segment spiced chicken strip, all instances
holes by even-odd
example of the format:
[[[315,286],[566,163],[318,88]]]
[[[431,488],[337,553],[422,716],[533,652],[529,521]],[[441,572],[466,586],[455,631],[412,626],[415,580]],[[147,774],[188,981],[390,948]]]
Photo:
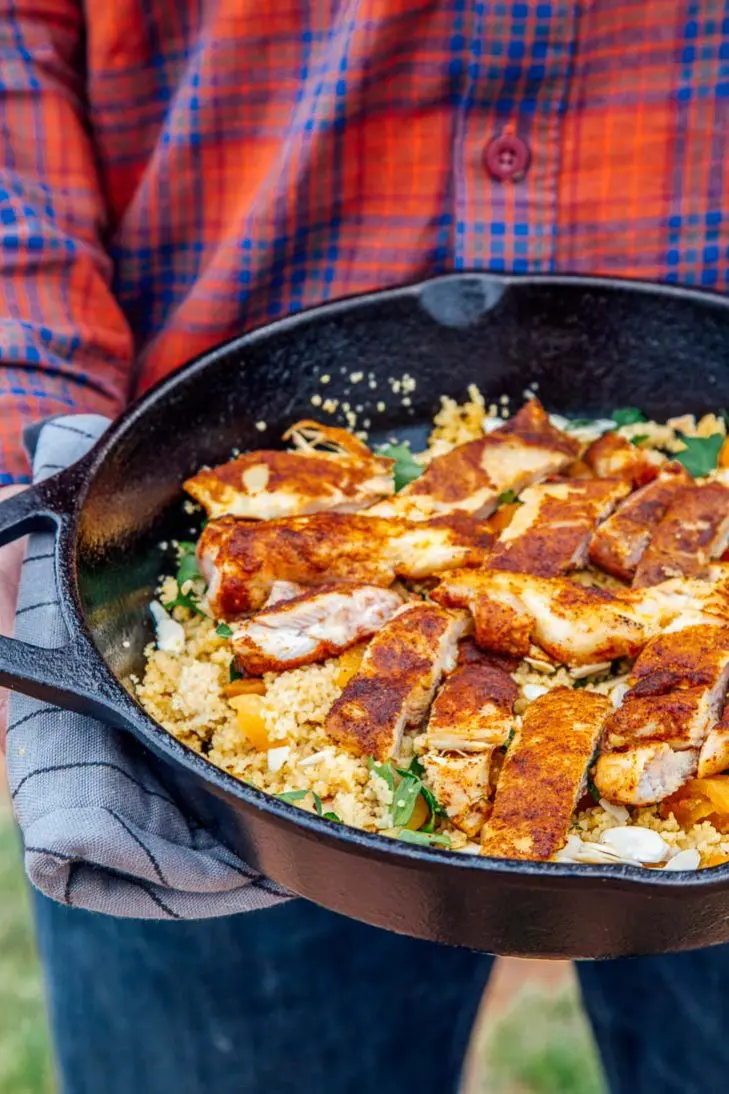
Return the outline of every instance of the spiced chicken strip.
[[[442,675],[455,667],[458,651],[458,641],[468,629],[469,621],[465,613],[454,614],[427,602],[406,605],[378,632],[367,647],[359,670],[348,682],[326,717],[325,730],[333,740],[357,755],[372,756],[382,762],[399,752],[404,727],[419,723],[426,713]]]
[[[580,444],[552,426],[544,409],[536,399],[532,399],[501,427],[479,439],[456,447],[449,452],[432,460],[422,475],[399,492],[393,499],[378,504],[372,511],[374,515],[407,517],[412,520],[422,520],[446,512],[463,511],[480,518],[488,516],[497,506],[500,495],[509,490],[517,492],[566,468],[577,456]]]
[[[365,584],[343,584],[322,587],[283,601],[243,622],[233,635],[232,643],[238,667],[251,675],[262,675],[267,672],[280,672],[338,655],[350,646],[370,637],[386,623],[403,603],[401,596],[393,590]]]
[[[633,584],[637,587],[654,585],[672,577],[693,577],[705,573],[711,560],[721,556],[729,543],[729,488],[718,481],[682,490],[671,504],[657,527],[649,544],[639,563]]]
[[[426,744],[430,749],[470,752],[488,751],[505,744],[516,725],[513,707],[519,693],[517,686],[508,672],[482,655],[480,659],[466,658],[445,680],[431,708],[426,733]]]
[[[494,747],[483,751],[466,755],[460,753],[433,751],[426,752],[421,758],[425,773],[426,782],[454,825],[472,838],[477,836],[491,811],[491,803],[489,799],[490,776]]]
[[[220,466],[202,471],[184,483],[184,488],[193,499],[203,506],[210,519],[228,514],[248,519],[267,520],[312,513],[324,510],[353,511],[366,508],[394,493],[393,460],[374,455],[364,443],[345,430],[326,427],[313,422],[299,422],[286,434],[306,445],[294,451],[262,450],[244,454]],[[330,450],[323,450],[316,444],[327,444]]]
[[[548,483],[529,487],[520,496],[521,503],[493,549],[488,561],[489,568],[529,573],[545,577],[554,577],[585,565],[590,538],[596,526],[610,514],[618,502],[630,492],[630,485],[616,480],[587,480],[581,481]]]
[[[595,787],[602,797],[613,803],[632,806],[643,806],[661,801],[677,791],[697,770],[697,752],[693,750],[676,751],[664,742],[649,742],[621,752],[606,752],[599,757],[593,773]]]
[[[729,627],[721,625],[717,619],[715,624],[703,624],[661,634],[648,644],[635,662],[628,680],[629,687],[620,706],[609,718],[605,730],[605,750],[614,751],[648,740],[668,743],[675,750],[700,748],[710,728],[718,721],[729,680]]]
[[[642,557],[648,546],[655,529],[664,516],[668,508],[682,490],[692,486],[692,478],[679,462],[673,461],[664,465],[655,479],[639,489],[619,506],[618,510],[595,529],[589,547],[589,559],[592,564],[610,574],[628,582],[632,580]]]
[[[308,516],[253,523],[228,516],[208,523],[197,545],[198,566],[208,585],[208,607],[215,618],[230,620],[262,607],[276,581],[286,581],[308,586],[318,586],[342,580],[387,586],[398,577],[420,580],[457,565],[476,566],[483,562],[491,537],[468,523],[466,528],[459,522],[435,526],[355,514],[321,513]]]
[[[666,458],[654,450],[645,450],[633,444],[623,436],[613,431],[609,431],[593,442],[582,457],[583,461],[591,468],[598,479],[620,479],[635,486],[641,486],[653,480],[658,472],[661,463]]]
[[[541,860],[550,858],[564,846],[575,807],[584,790],[587,775],[610,705],[608,698],[593,692],[556,687],[530,704],[507,752],[499,778],[492,813],[482,832],[482,853],[494,857]]]
[[[729,701],[724,706],[720,719],[709,731],[699,753],[697,775],[701,778],[724,772],[729,768]]]

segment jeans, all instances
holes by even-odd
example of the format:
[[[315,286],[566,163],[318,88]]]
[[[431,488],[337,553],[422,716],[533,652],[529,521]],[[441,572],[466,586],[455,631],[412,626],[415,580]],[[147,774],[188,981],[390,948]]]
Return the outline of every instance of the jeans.
[[[62,1094],[397,1094],[455,1094],[470,1033],[493,958],[392,935],[345,919],[298,900],[270,910],[216,920],[172,923],[113,919],[61,906],[35,894],[35,911]],[[612,1094],[723,1094],[729,1087],[729,946],[674,956],[577,964],[583,996],[598,1041]]]

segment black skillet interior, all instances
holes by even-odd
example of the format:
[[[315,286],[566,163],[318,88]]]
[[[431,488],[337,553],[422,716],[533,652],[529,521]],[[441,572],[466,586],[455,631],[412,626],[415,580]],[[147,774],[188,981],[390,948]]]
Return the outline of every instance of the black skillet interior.
[[[616,406],[636,405],[657,419],[689,411],[699,413],[729,405],[729,308],[722,298],[628,283],[566,279],[506,279],[464,274],[334,304],[278,323],[220,347],[169,378],[132,409],[97,453],[81,509],[76,556],[79,593],[88,627],[104,660],[120,681],[142,668],[143,649],[151,634],[146,606],[166,561],[159,542],[195,536],[195,520],[183,511],[181,481],[201,466],[224,461],[233,450],[279,445],[283,431],[303,416],[344,424],[342,410],[330,416],[311,403],[312,395],[350,403],[378,441],[392,435],[422,443],[443,394],[462,400],[469,384],[476,383],[488,401],[506,394],[517,407],[527,385],[535,383],[547,409],[576,416],[602,416]],[[250,800],[239,844],[279,881],[330,906],[398,930],[499,952],[598,956],[682,948],[729,936],[716,917],[729,915],[729,896],[722,893],[677,917],[675,899],[654,907],[654,927],[638,926],[643,890],[630,889],[615,913],[605,901],[606,884],[591,885],[579,867],[551,888],[543,869],[506,868],[491,880],[511,878],[508,903],[523,886],[511,916],[498,906],[485,914],[488,875],[481,873],[450,902],[451,873],[441,864],[458,856],[432,856],[432,870],[418,857],[379,879],[374,860],[386,863],[396,857],[363,844],[352,872],[347,855],[357,853],[357,834],[287,845],[302,828],[277,818],[271,843]],[[381,889],[394,884],[410,892],[418,911],[410,918]],[[406,374],[416,380],[407,405],[392,384]],[[564,911],[566,891],[585,894],[572,913]],[[332,889],[332,871],[341,871],[341,885]],[[190,809],[203,799],[190,791]]]

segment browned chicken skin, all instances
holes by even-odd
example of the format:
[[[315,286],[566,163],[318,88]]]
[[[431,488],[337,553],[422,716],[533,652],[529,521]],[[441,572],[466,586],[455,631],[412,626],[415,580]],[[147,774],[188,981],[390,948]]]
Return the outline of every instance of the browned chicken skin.
[[[445,574],[431,595],[437,602],[449,607],[468,608],[474,616],[476,642],[484,649],[520,657],[526,656],[533,642],[557,662],[575,666],[611,661],[620,657],[633,657],[666,626],[682,615],[729,618],[729,582],[680,581],[672,580],[648,589],[619,589],[615,591],[579,585],[565,578],[541,578],[533,575],[481,569],[455,571]]]
[[[262,607],[275,581],[288,581],[313,587],[341,580],[386,586],[398,578],[423,579],[456,565],[481,565],[491,536],[474,530],[474,526],[414,524],[403,520],[377,518],[356,514],[321,513],[308,516],[256,523],[226,517],[208,523],[198,543],[197,556],[201,572],[208,583],[208,606],[217,619],[233,619]]]
[[[611,715],[606,726],[605,747],[609,750],[619,749],[642,740],[664,741],[676,749],[699,747],[720,713],[729,677],[729,626],[705,624],[659,635],[648,644],[635,662],[629,677],[629,688],[620,707]]]
[[[729,488],[719,482],[712,482],[682,490],[671,504],[656,529],[639,563],[633,584],[637,587],[654,585],[671,577],[690,577],[700,575],[706,571],[711,560],[720,557],[726,548],[729,540]]]
[[[368,645],[359,670],[349,681],[327,715],[325,729],[332,739],[357,755],[372,756],[381,761],[388,760],[398,752],[404,727],[417,723],[425,716],[441,676],[455,666],[459,639],[469,627],[465,613],[453,614],[432,604],[421,602],[406,606],[383,627]]]
[[[445,680],[431,708],[426,734],[427,746],[432,749],[470,752],[485,751],[505,744],[516,725],[513,708],[519,693],[517,686],[507,671],[483,657],[482,660],[468,660],[458,666]]]
[[[682,490],[692,485],[692,478],[680,463],[674,461],[664,465],[655,479],[642,487],[620,505],[616,512],[597,528],[592,537],[589,548],[589,560],[597,567],[612,575],[628,582],[632,580],[655,529],[663,518],[668,508]]]
[[[489,568],[534,574],[545,577],[554,577],[585,565],[590,536],[598,523],[607,517],[618,502],[629,493],[630,487],[625,483],[615,480],[583,480],[541,484],[527,488],[520,496],[521,505],[493,548],[488,561]]]
[[[460,510],[481,518],[488,516],[497,507],[499,496],[508,490],[518,491],[567,467],[578,456],[578,442],[551,426],[548,416],[536,399],[532,399],[503,426],[481,438],[456,447],[449,452],[432,460],[423,474],[391,499],[376,506],[372,513],[384,516],[403,516],[413,520],[422,520],[441,513]]]
[[[663,458],[654,451],[645,451],[614,431],[608,431],[590,445],[582,458],[599,479],[620,479],[635,486],[642,486],[655,478]]]
[[[608,698],[588,691],[556,687],[530,704],[524,716],[522,728],[518,730],[506,754],[497,787],[492,813],[482,832],[482,853],[489,856],[522,859],[549,859],[565,844],[574,810],[585,785],[586,776],[610,706]]]
[[[323,426],[313,422],[304,421],[296,424],[285,434],[305,446],[293,451],[261,450],[247,453],[215,468],[201,471],[183,484],[185,489],[203,507],[210,518],[232,515],[247,519],[266,520],[306,514],[327,510],[354,511],[365,508],[394,493],[393,460],[374,455],[363,443],[345,430]],[[328,445],[328,450],[322,450],[318,445]]]

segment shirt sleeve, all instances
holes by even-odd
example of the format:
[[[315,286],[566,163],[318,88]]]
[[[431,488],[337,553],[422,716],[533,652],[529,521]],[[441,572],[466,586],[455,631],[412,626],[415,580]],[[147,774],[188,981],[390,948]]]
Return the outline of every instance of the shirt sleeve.
[[[83,21],[79,0],[0,0],[0,484],[28,479],[28,468],[22,445],[22,430],[32,420],[71,410],[116,415],[129,396],[134,343],[127,322],[111,291],[112,264],[102,242],[109,228],[84,102]]]

